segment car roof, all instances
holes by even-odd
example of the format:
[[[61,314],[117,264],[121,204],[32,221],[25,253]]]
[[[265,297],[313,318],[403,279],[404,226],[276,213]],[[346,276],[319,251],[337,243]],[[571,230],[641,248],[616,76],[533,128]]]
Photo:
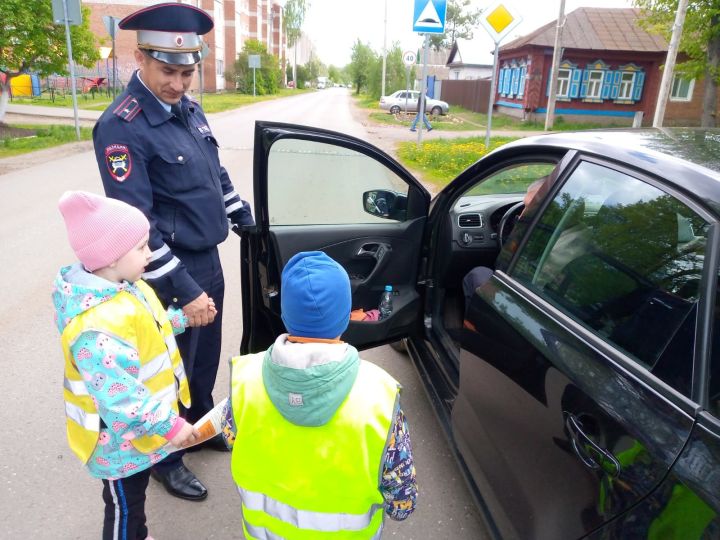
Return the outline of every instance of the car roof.
[[[580,132],[563,132],[524,138],[508,144],[504,148],[535,146],[571,149],[612,160],[650,173],[666,180],[677,189],[701,197],[720,213],[720,129],[710,128],[648,128],[644,129],[591,130]]]

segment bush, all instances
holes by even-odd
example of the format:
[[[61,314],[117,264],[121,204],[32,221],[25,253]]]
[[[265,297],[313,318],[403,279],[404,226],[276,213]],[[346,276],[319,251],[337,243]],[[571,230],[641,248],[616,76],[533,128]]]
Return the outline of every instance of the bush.
[[[232,69],[225,74],[226,81],[234,84],[237,92],[247,94],[253,94],[253,71],[248,64],[248,55],[261,55],[261,68],[255,70],[255,91],[257,95],[265,95],[274,94],[278,92],[282,78],[282,73],[276,57],[272,54],[268,54],[265,45],[256,40],[247,40]]]

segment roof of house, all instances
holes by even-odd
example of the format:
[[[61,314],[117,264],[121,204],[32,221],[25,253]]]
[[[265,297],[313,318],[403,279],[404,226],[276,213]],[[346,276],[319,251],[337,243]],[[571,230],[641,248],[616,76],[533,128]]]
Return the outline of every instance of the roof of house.
[[[640,27],[641,10],[636,8],[584,8],[577,9],[566,15],[566,21],[562,36],[562,46],[567,49],[584,49],[647,52],[666,52],[669,44],[663,37],[649,33]],[[513,50],[527,45],[554,47],[556,20],[541,27],[529,34],[516,39],[501,47],[501,51]]]
[[[492,67],[494,63],[493,54],[493,50],[494,46],[488,37],[484,39],[477,35],[473,40],[457,39],[453,44],[447,59],[446,65],[455,67],[460,66],[485,66]]]

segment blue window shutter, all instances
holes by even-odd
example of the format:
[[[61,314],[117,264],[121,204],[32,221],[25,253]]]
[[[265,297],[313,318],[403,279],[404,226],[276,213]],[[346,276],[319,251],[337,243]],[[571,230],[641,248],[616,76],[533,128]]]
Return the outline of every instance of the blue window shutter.
[[[580,82],[583,71],[578,69],[573,69],[571,77],[570,84],[568,92],[568,97],[573,98],[577,98],[580,90]]]
[[[610,93],[612,85],[613,76],[613,72],[608,70],[604,73],[603,82],[601,93],[601,99],[607,99],[610,97]]]
[[[504,69],[500,69],[499,71],[499,75],[498,79],[497,88],[498,93],[502,93],[504,74]]]
[[[637,72],[635,77],[633,93],[633,100],[638,101],[641,99],[644,82],[645,76],[645,72]]]
[[[621,71],[614,71],[613,74],[611,93],[610,95],[611,99],[617,99],[619,95],[619,90],[622,73]]]
[[[506,95],[510,93],[511,81],[511,70],[507,67],[506,71],[504,83],[503,94],[507,94]]]
[[[517,95],[519,96],[519,97],[524,95],[525,84],[526,74],[526,67],[522,67],[520,71],[519,87]]]
[[[580,96],[581,98],[586,97],[587,93],[587,84],[589,77],[589,71],[587,70],[582,70],[582,84],[580,88]],[[573,75],[573,79],[575,79],[575,72]],[[578,96],[574,96],[572,97],[576,97]],[[576,70],[579,71],[581,70]]]
[[[519,69],[517,68],[513,68],[512,70],[511,91],[511,95],[514,95],[513,96],[517,94],[518,90]]]

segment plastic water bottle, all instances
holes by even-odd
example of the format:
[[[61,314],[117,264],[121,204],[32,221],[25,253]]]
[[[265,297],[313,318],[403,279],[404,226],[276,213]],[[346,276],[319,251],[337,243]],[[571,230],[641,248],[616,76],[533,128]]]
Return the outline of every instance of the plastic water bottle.
[[[381,297],[379,306],[379,310],[380,314],[379,319],[381,320],[385,319],[390,316],[393,310],[392,289],[392,285],[386,285]]]

